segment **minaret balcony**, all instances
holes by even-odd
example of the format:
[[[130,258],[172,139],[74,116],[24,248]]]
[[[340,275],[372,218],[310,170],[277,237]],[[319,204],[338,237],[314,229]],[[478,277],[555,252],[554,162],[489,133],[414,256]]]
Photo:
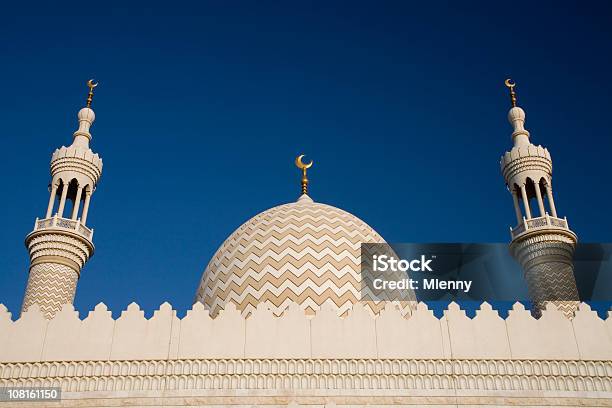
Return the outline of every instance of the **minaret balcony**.
[[[523,218],[523,222],[518,225],[514,228],[511,228],[511,235],[513,240],[525,234],[541,231],[550,230],[557,230],[570,231],[567,220],[566,218],[558,218],[546,214],[545,216],[528,219]]]
[[[78,234],[91,242],[93,237],[94,230],[89,228],[82,224],[80,220],[75,220],[54,216],[54,217],[43,219],[36,219],[34,227],[34,231],[45,230],[66,230]]]

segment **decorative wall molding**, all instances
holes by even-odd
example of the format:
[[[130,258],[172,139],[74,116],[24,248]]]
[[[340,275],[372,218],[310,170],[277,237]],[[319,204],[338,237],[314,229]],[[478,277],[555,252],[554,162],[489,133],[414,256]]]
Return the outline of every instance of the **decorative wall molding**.
[[[88,391],[133,391],[201,389],[242,389],[246,390],[277,389],[298,390],[319,389],[372,390],[460,390],[612,392],[612,362],[581,361],[523,360],[364,359],[216,359],[194,360],[172,360],[75,362],[0,363],[0,386],[50,387],[59,385],[65,392]]]

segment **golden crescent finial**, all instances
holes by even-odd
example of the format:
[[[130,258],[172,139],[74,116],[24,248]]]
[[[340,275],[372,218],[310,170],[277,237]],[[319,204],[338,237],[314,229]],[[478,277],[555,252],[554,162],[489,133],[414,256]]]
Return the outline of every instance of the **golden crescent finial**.
[[[298,168],[302,170],[301,189],[302,194],[308,194],[308,185],[309,181],[307,177],[307,169],[313,166],[313,162],[311,159],[310,163],[304,163],[302,160],[305,155],[301,154],[301,155],[297,156],[295,160],[295,164]]]
[[[516,107],[517,105],[517,99],[516,94],[514,88],[516,85],[515,81],[514,83],[511,78],[507,78],[504,82],[505,86],[510,89],[510,95],[511,99],[512,107]]]
[[[313,162],[311,159],[310,163],[307,164],[303,163],[302,159],[306,155],[302,154],[295,158],[295,164],[298,168],[302,169],[306,169],[310,168],[313,164]]]
[[[89,87],[89,91],[86,105],[88,109],[89,107],[90,109],[93,98],[93,89],[98,86],[98,82],[95,82],[95,84],[93,79],[91,79],[87,81],[87,86]]]

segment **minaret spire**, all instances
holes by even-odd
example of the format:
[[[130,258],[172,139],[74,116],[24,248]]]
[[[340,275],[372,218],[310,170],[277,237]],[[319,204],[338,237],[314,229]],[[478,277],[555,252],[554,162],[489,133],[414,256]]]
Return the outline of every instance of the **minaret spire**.
[[[92,79],[88,80],[87,85],[89,87],[89,91],[87,100],[86,105],[87,108],[91,108],[91,104],[93,99],[94,94],[93,89],[98,86],[98,83],[94,83],[94,81],[95,80]]]
[[[525,128],[525,120],[526,116],[524,110],[517,105],[517,98],[514,89],[516,85],[509,77],[504,83],[510,91],[511,104],[511,108],[508,113],[508,119],[514,130],[512,134],[512,138],[515,146],[526,146],[530,145],[529,136],[530,138],[530,133]]]
[[[302,170],[301,189],[301,195],[308,195],[308,185],[309,181],[307,177],[307,171],[313,164],[312,160],[308,163],[304,164],[302,160],[305,155],[302,154],[295,158],[295,163],[298,168]]]
[[[516,94],[513,88],[517,85],[509,78],[507,79],[506,79],[504,83],[505,83],[506,87],[508,87],[510,91],[511,103],[512,107],[516,107],[517,105],[517,99]]]
[[[93,89],[98,86],[98,83],[94,83],[92,78],[87,83],[89,91],[86,103],[86,107],[82,108],[78,113],[79,128],[73,133],[74,139],[73,144],[86,149],[89,149],[89,143],[92,138],[90,131],[91,126],[95,120],[95,112],[91,109],[91,105],[93,98]]]
[[[530,134],[525,128],[525,111],[518,106],[514,88],[516,84],[507,78],[504,83],[510,90],[512,106],[508,113],[508,120],[513,127],[512,138],[515,146],[501,158],[501,170],[508,188],[512,195],[517,222],[517,226],[511,229],[512,240],[510,246],[512,254],[522,266],[528,284],[530,296],[534,305],[533,313],[538,317],[548,302],[552,302],[562,309],[567,316],[572,316],[578,305],[578,294],[573,271],[573,254],[577,239],[575,233],[569,229],[567,219],[558,217],[552,191],[552,160],[547,148],[530,143]],[[531,208],[534,198],[537,204],[537,208]]]
[[[70,146],[57,149],[52,155],[50,193],[46,214],[43,219],[36,219],[33,230],[26,238],[26,245],[30,254],[30,272],[22,309],[22,313],[34,304],[38,304],[45,318],[52,318],[62,305],[73,302],[79,277],[84,265],[94,252],[93,238],[93,230],[87,226],[90,200],[102,172],[102,159],[88,147],[91,139],[90,128],[96,117],[91,107],[93,88],[98,85],[91,80],[87,83],[89,90],[86,106],[78,112],[79,128],[74,133],[74,140]],[[73,201],[71,214],[64,214],[67,201]]]

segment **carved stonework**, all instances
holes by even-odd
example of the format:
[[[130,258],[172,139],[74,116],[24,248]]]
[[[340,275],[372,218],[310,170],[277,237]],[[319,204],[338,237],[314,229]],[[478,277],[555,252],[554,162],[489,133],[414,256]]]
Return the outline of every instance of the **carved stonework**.
[[[51,228],[52,229],[38,230],[30,234],[26,239],[26,244],[30,253],[31,263],[33,265],[42,261],[46,257],[57,257],[61,258],[71,266],[73,265],[80,270],[93,253],[94,248],[92,243],[82,236],[66,231],[61,231]]]
[[[255,390],[259,389],[312,390],[322,389],[363,390],[453,390],[582,391],[612,392],[612,379],[607,373],[612,370],[612,362],[546,360],[490,360],[484,359],[462,360],[332,359],[207,359],[203,360],[112,361],[96,362],[0,363],[0,386],[62,386],[64,391],[126,391],[199,389],[204,390]]]
[[[73,303],[78,279],[78,274],[76,270],[65,265],[54,263],[41,263],[33,266],[30,269],[27,288],[22,308],[22,311],[26,311],[34,304],[38,304],[43,315],[46,319],[50,319],[61,309],[62,305]]]
[[[55,151],[52,157],[51,166],[51,172],[54,183],[61,179],[65,183],[67,183],[76,178],[80,186],[90,185],[93,189],[97,183],[101,175],[102,169],[102,161],[98,154],[92,152],[91,149],[73,145],[68,147],[63,147]]]
[[[388,307],[375,317],[356,304],[344,318],[323,309],[308,317],[295,302],[278,318],[262,304],[248,317],[244,317],[231,303],[214,318],[198,303],[181,319],[167,302],[148,319],[138,305],[133,303],[115,319],[102,303],[82,321],[71,305],[65,305],[52,320],[45,320],[36,304],[13,323],[8,311],[0,304],[0,387],[58,386],[62,388],[62,403],[50,402],[47,406],[257,406],[278,407],[293,403],[312,407],[333,404],[340,406],[463,406],[533,406],[609,406],[612,402],[612,339],[609,335],[612,319],[603,320],[584,303],[574,317],[571,321],[551,305],[537,320],[518,303],[505,320],[485,302],[472,319],[452,302],[441,318],[436,318],[422,302],[407,319],[396,308]]]
[[[519,147],[515,147],[504,155],[501,160],[501,171],[507,184],[510,186],[515,184],[520,185],[525,183],[528,177],[534,180],[539,180],[543,177],[549,181],[552,173],[552,162],[551,157],[547,149],[536,145],[530,145]]]
[[[82,361],[97,360],[233,359],[253,358],[270,359],[381,359],[434,360],[438,359],[599,360],[612,360],[612,340],[607,331],[612,328],[612,319],[602,320],[583,303],[574,319],[570,320],[552,304],[536,319],[520,303],[516,303],[505,320],[489,304],[483,303],[473,319],[452,302],[440,319],[421,302],[409,317],[403,316],[401,311],[389,305],[376,316],[372,316],[362,305],[356,303],[343,318],[330,308],[323,308],[310,317],[295,303],[291,303],[281,316],[275,316],[263,303],[247,318],[231,303],[213,318],[199,302],[180,319],[170,305],[165,303],[148,319],[137,304],[133,303],[115,319],[102,303],[81,320],[70,304],[65,304],[52,319],[46,320],[36,304],[13,323],[7,310],[0,305],[0,362]]]
[[[31,264],[29,277],[23,304],[22,311],[26,311],[31,305],[37,303],[46,318],[51,318],[65,304],[73,302],[81,268],[93,253],[93,244],[83,236],[67,231],[60,231],[51,226],[49,229],[36,230],[26,237],[26,244],[30,254]]]
[[[579,297],[573,270],[573,256],[576,243],[576,237],[570,229],[553,228],[549,230],[538,230],[531,233],[525,233],[513,240],[510,247],[512,255],[521,264],[528,286],[529,294],[533,304],[533,312],[535,316],[540,316],[542,311],[546,309],[548,302],[552,302],[569,317],[572,317],[578,306]]]

